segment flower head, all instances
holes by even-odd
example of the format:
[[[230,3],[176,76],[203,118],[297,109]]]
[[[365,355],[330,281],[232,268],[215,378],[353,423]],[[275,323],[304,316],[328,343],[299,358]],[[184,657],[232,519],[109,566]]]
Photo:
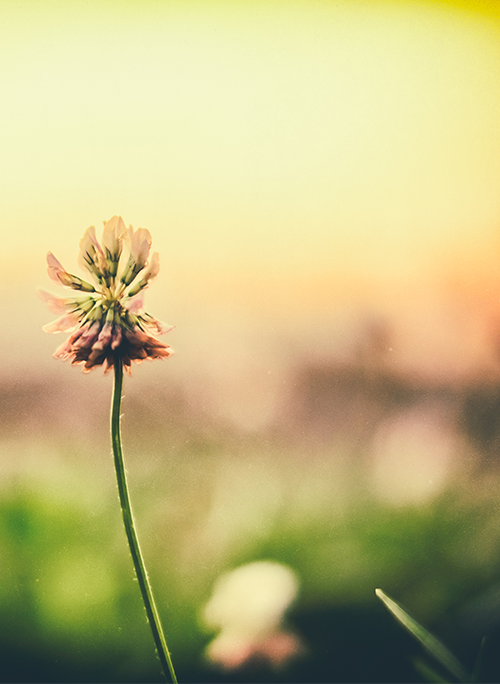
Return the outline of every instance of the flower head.
[[[171,331],[172,326],[168,326],[144,311],[142,292],[159,272],[159,256],[156,251],[148,262],[152,239],[148,230],[141,228],[135,231],[131,226],[127,229],[121,217],[115,216],[104,224],[102,244],[97,240],[95,226],[89,226],[80,242],[79,265],[89,271],[93,284],[69,273],[50,251],[47,256],[48,272],[50,278],[60,285],[81,292],[80,296],[61,298],[42,291],[40,295],[51,311],[63,315],[43,328],[47,332],[72,332],[67,341],[56,350],[54,357],[64,360],[71,359],[72,364],[84,364],[84,373],[101,364],[106,371],[114,365],[116,358],[120,357],[127,372],[131,373],[131,361],[139,362],[145,359],[167,358],[173,353],[170,347],[157,340],[151,333],[158,335]]]

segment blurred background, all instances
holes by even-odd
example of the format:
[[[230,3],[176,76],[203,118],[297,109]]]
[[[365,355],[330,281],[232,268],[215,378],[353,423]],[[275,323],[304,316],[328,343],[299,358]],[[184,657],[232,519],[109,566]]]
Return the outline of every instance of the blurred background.
[[[373,593],[379,586],[446,642],[470,669],[483,634],[491,634],[483,681],[500,679],[500,544],[500,8],[497,2],[178,0],[40,2],[0,0],[0,181],[2,325],[0,344],[0,682],[162,682],[128,551],[119,510],[108,432],[112,378],[97,370],[88,375],[51,357],[65,337],[44,334],[40,327],[54,318],[35,294],[38,286],[56,292],[45,271],[47,250],[78,275],[78,243],[86,228],[120,213],[128,226],[149,228],[163,268],[146,296],[147,311],[176,327],[166,340],[177,352],[169,361],[135,366],[125,385],[123,429],[125,456],[140,538],[180,682],[360,682],[423,681],[411,664],[420,649],[396,624]],[[284,590],[282,611],[248,635],[248,607],[231,597],[233,632],[212,646],[225,617],[206,607],[225,573],[260,560],[264,575],[242,574],[242,595],[256,596],[269,575],[270,597]],[[243,632],[249,648],[237,650]]]

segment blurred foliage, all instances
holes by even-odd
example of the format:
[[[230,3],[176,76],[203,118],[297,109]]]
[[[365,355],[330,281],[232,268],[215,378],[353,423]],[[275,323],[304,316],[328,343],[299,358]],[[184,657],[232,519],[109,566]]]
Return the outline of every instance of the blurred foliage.
[[[383,682],[422,681],[411,661],[420,657],[420,646],[396,624],[374,595],[380,586],[445,643],[471,671],[483,636],[489,634],[484,653],[484,681],[499,681],[500,665],[496,652],[500,635],[500,472],[496,463],[498,424],[493,379],[474,378],[463,385],[414,379],[389,368],[377,353],[365,352],[355,364],[299,366],[270,424],[246,431],[205,407],[202,394],[182,392],[174,382],[166,389],[154,374],[126,385],[123,428],[125,459],[139,536],[177,674],[180,682]],[[0,466],[0,682],[156,682],[163,681],[129,555],[120,514],[108,433],[109,378],[96,375],[84,378],[77,374],[66,381],[46,382],[41,378],[0,386],[2,460]],[[220,671],[205,660],[204,650],[214,635],[204,628],[200,616],[221,573],[243,564],[264,559],[281,562],[293,569],[300,582],[299,596],[288,613],[288,627],[304,641],[305,653],[279,670],[254,660],[234,671]]]
[[[495,473],[474,483],[474,496],[470,495],[470,482],[460,480],[427,505],[393,508],[376,501],[362,485],[349,489],[349,481],[360,472],[337,468],[333,443],[331,456],[297,453],[269,440],[222,438],[217,440],[196,438],[175,446],[129,457],[129,474],[138,525],[154,589],[180,681],[419,681],[409,662],[419,649],[390,621],[375,599],[374,588],[381,585],[412,608],[412,613],[446,640],[469,668],[482,636],[482,628],[494,634],[500,624],[500,611],[491,619],[492,602],[500,606],[500,589],[484,606],[480,598],[500,584],[500,514],[494,493],[498,479]],[[29,443],[31,468],[4,481],[0,505],[0,627],[1,681],[35,682],[129,682],[162,681],[123,534],[111,463],[62,443],[41,446],[31,440],[12,444],[8,459],[22,458]],[[218,672],[203,661],[203,650],[211,636],[202,627],[198,616],[216,578],[225,570],[256,559],[279,560],[296,570],[301,582],[300,595],[290,614],[290,623],[307,645],[307,655],[279,672],[253,666],[237,672]],[[498,676],[500,663],[489,663],[491,680]]]

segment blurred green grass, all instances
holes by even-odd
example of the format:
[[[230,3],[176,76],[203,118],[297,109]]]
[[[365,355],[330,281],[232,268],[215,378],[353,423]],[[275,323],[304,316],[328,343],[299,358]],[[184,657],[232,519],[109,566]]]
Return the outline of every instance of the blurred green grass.
[[[125,455],[138,528],[154,590],[180,681],[415,681],[409,658],[416,648],[388,621],[373,592],[379,585],[398,597],[423,623],[452,642],[467,665],[481,638],[481,620],[490,631],[497,627],[473,603],[500,581],[500,512],[497,501],[498,476],[494,472],[476,480],[472,496],[468,479],[455,480],[433,501],[417,506],[390,507],[373,497],[355,461],[345,461],[342,442],[307,449],[257,437],[174,433],[170,444],[162,432],[137,434],[125,427]],[[25,464],[2,482],[0,502],[0,625],[1,681],[141,682],[162,680],[123,533],[108,443],[86,449],[84,441],[59,439],[51,442],[28,437],[9,440],[8,460]],[[200,624],[199,615],[217,577],[226,570],[257,559],[279,560],[296,570],[302,587],[289,619],[307,644],[308,655],[280,673],[265,669],[225,673],[214,670],[203,660],[203,649],[211,637]],[[471,604],[473,618],[461,625],[460,614]]]

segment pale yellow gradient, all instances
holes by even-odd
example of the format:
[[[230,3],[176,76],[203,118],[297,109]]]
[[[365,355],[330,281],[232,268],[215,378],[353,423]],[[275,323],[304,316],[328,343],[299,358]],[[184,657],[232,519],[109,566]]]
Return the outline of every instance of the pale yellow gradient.
[[[42,285],[44,253],[50,248],[71,269],[76,263],[77,244],[84,229],[118,213],[130,224],[150,228],[173,290],[195,300],[211,295],[250,298],[271,285],[286,301],[291,281],[302,283],[295,295],[307,290],[306,304],[325,291],[325,282],[387,285],[454,269],[455,262],[477,272],[495,272],[500,250],[500,23],[494,4],[472,3],[348,1],[332,2],[182,1],[160,2],[2,2],[0,6],[0,91],[2,279],[21,281],[31,268]]]

